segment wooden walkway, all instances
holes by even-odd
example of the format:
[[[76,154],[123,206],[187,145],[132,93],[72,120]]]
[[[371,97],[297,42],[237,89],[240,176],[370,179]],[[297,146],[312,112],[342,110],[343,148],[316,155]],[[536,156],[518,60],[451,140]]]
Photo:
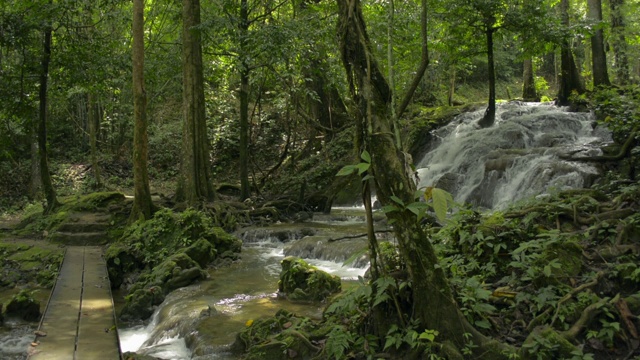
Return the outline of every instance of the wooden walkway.
[[[121,359],[117,334],[115,325],[113,304],[105,261],[102,257],[102,248],[89,246],[69,246],[66,250],[62,266],[39,327],[35,341],[29,352],[29,360],[112,360]]]

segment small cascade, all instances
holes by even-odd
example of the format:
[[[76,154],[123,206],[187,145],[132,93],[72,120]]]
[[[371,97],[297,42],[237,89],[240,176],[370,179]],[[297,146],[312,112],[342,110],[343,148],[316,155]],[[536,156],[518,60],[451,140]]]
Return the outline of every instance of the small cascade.
[[[234,355],[228,352],[228,346],[234,341],[236,333],[246,326],[247,321],[273,315],[281,308],[315,318],[320,318],[324,304],[295,303],[277,297],[278,281],[281,268],[280,262],[286,255],[286,251],[305,239],[323,237],[324,241],[330,237],[337,237],[364,231],[363,224],[327,222],[293,224],[277,224],[272,226],[242,229],[237,234],[244,242],[241,260],[223,268],[210,270],[210,278],[196,285],[179,289],[168,295],[163,303],[157,308],[148,325],[141,325],[119,331],[122,352],[130,351],[163,359],[235,359]],[[348,281],[364,275],[368,261],[359,261],[360,267],[343,266],[344,254],[327,253],[323,255],[315,254],[318,258],[305,258],[308,263]],[[358,250],[346,240],[342,246],[338,240],[335,247],[345,246],[353,251]],[[339,257],[343,260],[333,261],[322,257]],[[207,333],[207,341],[202,340],[201,333]],[[365,239],[355,239],[361,242],[366,248]]]
[[[31,325],[12,319],[5,319],[5,323],[3,328],[0,328],[0,359],[7,360],[22,360],[26,358],[29,345],[34,339],[33,331],[36,330]]]
[[[502,209],[521,199],[563,189],[588,187],[599,174],[598,169],[590,164],[562,160],[559,155],[572,154],[579,156],[601,155],[600,147],[612,139],[608,130],[596,127],[593,113],[574,113],[550,104],[510,102],[498,105],[495,126],[482,129],[476,124],[483,115],[483,111],[462,114],[448,125],[433,132],[435,141],[429,150],[418,163],[419,187],[434,186],[452,192],[456,201],[488,209]]]

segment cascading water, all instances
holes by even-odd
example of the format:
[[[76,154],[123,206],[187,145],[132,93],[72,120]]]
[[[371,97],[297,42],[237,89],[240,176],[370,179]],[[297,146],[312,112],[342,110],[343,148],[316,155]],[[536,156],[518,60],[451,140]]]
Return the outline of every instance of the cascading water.
[[[227,347],[234,341],[236,333],[245,327],[246,321],[272,315],[281,308],[300,314],[317,318],[321,316],[323,304],[299,304],[278,298],[277,293],[280,263],[292,244],[304,238],[317,238],[323,235],[330,237],[363,232],[361,219],[360,224],[354,223],[328,221],[302,224],[282,224],[269,227],[243,229],[239,234],[244,243],[241,260],[228,267],[209,271],[210,278],[198,284],[173,291],[156,310],[149,324],[137,326],[119,331],[121,350],[125,352],[130,351],[163,359],[181,360],[185,359],[236,359],[234,355],[228,352]],[[364,275],[365,268],[352,268],[342,264],[343,259],[333,259],[329,252],[326,259],[307,259],[308,262],[323,270],[348,280]],[[208,333],[211,340],[203,343],[195,327]],[[362,246],[366,247],[366,240],[360,239]]]
[[[611,140],[609,131],[596,126],[592,113],[574,113],[550,104],[509,102],[499,105],[494,126],[482,129],[477,124],[484,111],[462,114],[446,126],[434,131],[436,141],[418,163],[419,187],[435,186],[451,192],[457,202],[469,203],[478,207],[492,209],[503,209],[517,200],[557,190],[588,187],[598,174],[598,169],[590,164],[562,160],[559,155],[572,154],[579,156],[600,155],[600,146]]]

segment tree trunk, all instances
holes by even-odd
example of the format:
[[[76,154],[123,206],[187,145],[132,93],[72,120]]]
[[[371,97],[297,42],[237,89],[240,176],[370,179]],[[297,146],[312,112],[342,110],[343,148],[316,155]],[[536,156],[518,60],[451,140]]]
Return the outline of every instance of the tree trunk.
[[[564,39],[561,44],[561,59],[560,80],[557,104],[561,106],[565,106],[570,104],[570,97],[573,91],[579,94],[583,94],[585,91],[579,72],[576,66],[568,39]],[[560,8],[563,25],[568,28],[569,24],[569,0],[562,0],[561,3]]]
[[[599,86],[611,86],[608,75],[606,56],[604,45],[604,37],[602,28],[597,28],[591,39],[593,78],[594,87]],[[588,0],[589,16],[592,20],[599,23],[602,22],[602,9],[601,0]]]
[[[622,85],[626,85],[629,81],[629,75],[628,46],[625,35],[626,27],[622,8],[624,5],[624,0],[610,0],[611,20],[611,42],[614,54],[614,65],[617,82]]]
[[[98,189],[102,187],[100,168],[98,163],[97,146],[97,137],[100,121],[99,114],[95,99],[95,95],[89,93],[88,97],[88,115],[89,127],[90,145],[90,149],[92,168],[94,175],[95,188]],[[134,139],[135,137],[135,129],[134,131]]]
[[[30,199],[37,200],[41,199],[42,181],[41,174],[40,170],[41,170],[39,158],[38,135],[38,124],[34,121],[30,121],[29,124],[30,130],[30,134],[31,166],[31,180],[29,189]]]
[[[134,0],[133,7],[133,16],[132,31],[133,35],[132,58],[134,114],[134,132],[133,155],[134,187],[134,202],[129,220],[133,222],[140,219],[145,220],[151,218],[154,210],[153,204],[151,199],[147,167],[148,149],[146,109],[146,95],[144,87],[144,0]],[[91,139],[95,139],[94,134]]]
[[[201,38],[201,31],[195,27],[200,26],[200,0],[183,0],[183,29],[182,33],[183,51],[182,63],[183,67],[183,143],[181,171],[181,175],[176,194],[176,201],[185,201],[189,206],[193,206],[200,202],[213,200],[215,196],[211,179],[209,159],[209,145],[207,132],[205,112],[204,89]]]
[[[390,113],[391,91],[372,53],[359,0],[337,0],[339,11],[338,36],[343,64],[348,76],[350,90],[357,107],[353,114],[359,124],[356,142],[360,147],[360,151],[367,150],[371,155],[371,170],[377,191],[378,198],[383,205],[399,205],[391,198],[398,199],[407,205],[415,201],[414,196],[416,187],[410,172],[409,156],[404,153],[396,146],[392,119]],[[470,333],[474,343],[479,345],[477,354],[479,358],[500,358],[500,354],[494,351],[485,352],[487,340],[472,327],[458,309],[443,270],[438,265],[438,260],[427,235],[414,214],[403,208],[386,214],[390,221],[394,220],[394,232],[399,245],[400,253],[406,263],[413,287],[413,297],[414,315],[422,327],[439,331],[443,338],[461,348],[465,345],[465,333]]]
[[[488,106],[482,119],[477,123],[483,128],[492,126],[495,121],[496,105],[496,85],[495,70],[493,44],[493,34],[495,30],[493,26],[495,19],[491,19],[488,23],[486,31],[487,51],[488,67],[489,89],[489,95]]]
[[[39,115],[38,138],[38,144],[41,180],[47,204],[44,213],[50,213],[60,205],[57,199],[55,188],[53,186],[48,166],[47,147],[47,141],[46,124],[48,115],[47,92],[49,69],[51,54],[52,28],[50,24],[47,24],[44,29],[43,52],[41,63],[41,67],[39,95]]]
[[[249,23],[248,16],[248,5],[247,0],[241,0],[240,13],[240,24],[239,22],[241,40],[240,53],[241,60],[240,69],[240,87],[239,91],[240,107],[240,147],[239,151],[240,171],[241,192],[240,199],[244,200],[250,197],[250,187],[248,174],[249,158],[249,127],[248,104],[249,87],[250,73],[246,58],[248,56],[247,41]]]
[[[536,91],[534,74],[533,62],[531,57],[527,57],[524,61],[523,65],[523,94],[522,96],[524,101],[532,101],[536,102],[541,100]]]

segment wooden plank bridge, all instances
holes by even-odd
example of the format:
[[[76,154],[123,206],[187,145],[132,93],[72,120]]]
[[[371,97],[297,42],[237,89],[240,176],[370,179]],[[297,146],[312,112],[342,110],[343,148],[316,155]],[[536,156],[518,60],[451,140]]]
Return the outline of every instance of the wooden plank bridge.
[[[54,287],[48,302],[33,344],[29,351],[29,360],[102,360],[121,359],[112,298],[105,260],[102,257],[102,248],[97,246],[68,246],[66,250],[63,262]]]

